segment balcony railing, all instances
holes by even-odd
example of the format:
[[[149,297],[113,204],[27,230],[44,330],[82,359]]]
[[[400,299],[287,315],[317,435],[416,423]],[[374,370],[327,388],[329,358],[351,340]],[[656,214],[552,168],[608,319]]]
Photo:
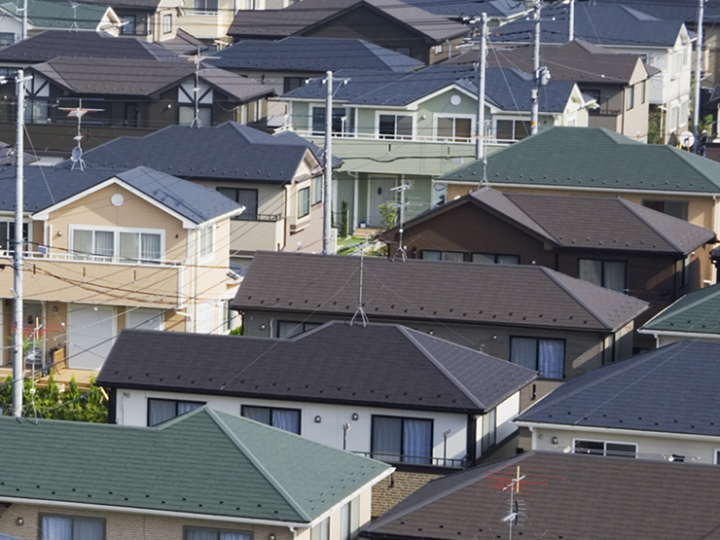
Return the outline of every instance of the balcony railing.
[[[245,213],[239,215],[232,218],[233,220],[242,221],[249,221],[272,222],[276,222],[280,221],[286,217],[282,214],[243,214]]]
[[[52,252],[48,253],[24,251],[23,254],[24,259],[31,260],[62,261],[84,263],[115,264],[133,266],[154,266],[178,267],[185,265],[186,261],[176,261],[163,259],[141,260],[131,259],[115,256],[111,257],[94,255],[84,255],[68,253],[56,253]],[[10,250],[0,250],[0,258],[5,258],[12,259],[14,256],[14,251]]]
[[[622,112],[621,110],[599,109],[589,109],[589,115],[596,116],[619,116]]]
[[[467,457],[459,458],[443,458],[424,456],[413,456],[402,454],[389,454],[386,452],[353,452],[354,453],[366,457],[393,464],[419,465],[458,468],[467,468],[469,464]]]

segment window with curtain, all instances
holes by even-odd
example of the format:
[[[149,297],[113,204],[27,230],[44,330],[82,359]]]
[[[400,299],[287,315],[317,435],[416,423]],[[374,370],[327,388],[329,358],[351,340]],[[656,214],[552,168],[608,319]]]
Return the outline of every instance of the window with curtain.
[[[245,210],[235,219],[244,220],[256,220],[258,212],[258,189],[233,188],[219,187],[217,189],[218,192],[236,202],[240,205],[245,207]]]
[[[430,464],[432,460],[432,432],[433,424],[432,420],[379,416],[373,415],[372,420],[372,457],[381,461],[426,464]]]
[[[472,120],[469,118],[445,117],[438,117],[436,127],[436,139],[440,140],[458,142],[469,142],[472,137]]]
[[[406,115],[382,114],[378,116],[378,134],[381,139],[411,139],[413,134],[413,121],[412,116]]]
[[[606,261],[590,259],[579,259],[579,277],[581,279],[612,290],[623,293],[626,292],[626,263],[622,261]]]
[[[163,257],[162,246],[162,234],[158,232],[144,232],[130,229],[100,230],[72,229],[72,250],[74,259],[108,262],[118,259],[124,263],[144,263],[157,262]]]
[[[252,540],[252,533],[247,531],[235,531],[212,529],[190,527],[186,527],[185,530],[184,540]]]
[[[104,540],[105,536],[105,519],[82,517],[50,515],[41,515],[40,522],[40,540]]]
[[[510,361],[538,372],[541,377],[557,379],[564,378],[565,340],[519,337],[511,337],[510,344]]]
[[[496,120],[496,138],[503,140],[520,140],[530,135],[531,131],[530,122],[521,120]]]
[[[176,400],[154,399],[148,398],[147,425],[150,427],[155,426],[179,416],[187,413],[205,404],[204,402],[197,402]]]
[[[241,415],[252,420],[300,435],[301,410],[296,409],[291,409],[251,406],[247,406],[243,405],[241,411]]]

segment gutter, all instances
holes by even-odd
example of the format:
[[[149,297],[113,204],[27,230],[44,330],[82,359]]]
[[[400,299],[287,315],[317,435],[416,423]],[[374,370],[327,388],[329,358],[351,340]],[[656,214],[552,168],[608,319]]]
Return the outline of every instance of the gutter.
[[[709,334],[707,333],[680,332],[660,330],[652,330],[640,328],[636,331],[641,334],[652,335],[656,337],[661,336],[679,337],[697,339],[705,339],[720,340],[720,333]]]
[[[657,437],[661,436],[667,438],[674,439],[698,441],[706,441],[718,443],[720,436],[704,435],[698,435],[661,431],[651,431],[631,429],[605,428],[601,427],[583,426],[552,424],[529,422],[516,420],[515,423],[520,426],[529,428],[532,432],[535,428],[552,429],[562,431],[576,431],[592,433],[604,433],[622,435],[635,434],[648,437]]]

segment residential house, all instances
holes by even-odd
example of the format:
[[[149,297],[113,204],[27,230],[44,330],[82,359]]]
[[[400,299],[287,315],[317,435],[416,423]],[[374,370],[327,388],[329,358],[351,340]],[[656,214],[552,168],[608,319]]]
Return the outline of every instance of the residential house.
[[[382,223],[380,207],[388,201],[397,202],[393,188],[406,183],[413,187],[405,193],[407,204],[406,215],[411,217],[442,201],[441,193],[434,189],[432,179],[475,157],[477,101],[476,71],[471,67],[439,65],[408,73],[341,71],[336,74],[340,85],[333,98],[333,152],[345,162],[336,178],[334,206],[336,213],[346,202],[349,209],[351,230],[360,226],[379,227]],[[489,152],[528,135],[531,109],[530,89],[533,83],[531,76],[514,69],[489,69],[486,83],[486,140]],[[574,82],[552,81],[541,89],[540,110],[540,130],[557,125],[587,125],[590,102],[586,101]],[[320,81],[313,81],[284,95],[280,98],[289,104],[288,128],[314,141],[321,141],[325,132],[325,88]]]
[[[554,193],[560,195],[578,195],[616,197],[686,220],[690,223],[720,233],[720,221],[718,199],[720,192],[720,164],[689,152],[665,145],[644,144],[602,128],[582,128],[557,127],[520,142],[488,156],[487,168],[479,161],[461,167],[439,178],[438,182],[447,187],[447,200],[452,200],[477,189],[485,176],[490,186],[505,193]],[[701,283],[712,280],[713,270],[710,264],[700,268]]]
[[[42,154],[66,156],[77,143],[73,138],[79,130],[84,148],[92,148],[122,135],[144,136],[169,125],[216,125],[230,120],[250,124],[264,116],[266,97],[273,95],[272,89],[253,81],[216,68],[201,68],[197,73],[191,64],[145,60],[109,60],[100,58],[61,58],[28,67],[27,72],[33,79],[26,83],[26,121],[28,141]],[[0,88],[0,94],[8,100],[0,112],[0,134],[6,133],[9,140],[15,132],[14,83]],[[80,119],[72,112],[79,107],[92,109]]]
[[[0,469],[4,479],[0,489],[0,500],[6,509],[0,517],[0,532],[10,532],[27,540],[103,540],[107,538],[125,538],[203,540],[246,540],[273,537],[279,540],[311,540],[312,536],[338,540],[349,540],[356,537],[358,529],[369,522],[373,486],[393,472],[386,464],[328,447],[233,415],[203,407],[156,428],[123,427],[114,425],[1,417],[2,445],[8,449]],[[62,456],[68,461],[61,467],[26,467],[28,452],[47,465]]]
[[[245,207],[245,211],[233,219],[229,241],[225,246],[236,263],[246,266],[256,249],[321,252],[323,225],[323,171],[320,150],[307,141],[289,132],[280,133],[272,136],[246,126],[230,122],[214,127],[171,126],[144,137],[121,137],[85,153],[83,157],[86,169],[116,171],[142,165],[185,179],[219,192]]]
[[[325,77],[328,71],[335,72],[342,69],[365,70],[376,72],[401,73],[424,67],[423,62],[359,39],[296,37],[291,36],[275,41],[256,39],[240,41],[228,48],[214,54],[214,59],[207,61],[217,67],[258,80],[272,87],[276,94],[280,95],[305,85],[309,78]],[[268,127],[281,127],[285,122],[288,106],[286,102],[272,101],[268,104]]]
[[[430,537],[439,540],[509,540],[513,538],[570,538],[582,540],[601,538],[651,538],[661,540],[673,540],[677,538],[719,538],[714,510],[714,500],[719,494],[720,468],[706,465],[640,462],[635,460],[598,458],[594,456],[568,455],[530,452],[499,463],[473,469],[433,481],[362,530],[361,537],[371,539],[419,540]]]
[[[116,12],[111,7],[59,2],[48,0],[27,0],[27,34],[31,35],[49,28],[58,28],[68,30],[85,30],[104,31],[115,35],[119,34],[122,21]],[[0,4],[0,46],[11,45],[22,38],[22,4],[12,1],[5,1]]]
[[[24,303],[25,335],[32,335],[39,324],[38,368],[46,366],[58,349],[65,357],[69,368],[99,370],[120,328],[131,327],[210,333],[230,330],[227,301],[237,292],[239,281],[229,270],[228,241],[231,217],[241,212],[242,207],[218,193],[163,173],[142,167],[124,171],[82,171],[63,166],[50,167],[27,167],[25,171],[25,222]],[[0,203],[0,276],[4,300],[0,306],[3,331],[0,359],[4,365],[11,363],[13,260],[15,171],[9,170],[0,174],[3,197]]]
[[[183,4],[182,0],[80,0],[88,4],[96,4],[111,7],[121,19],[122,23],[120,34],[127,36],[135,36],[147,42],[163,42],[176,40],[178,31],[178,20],[182,13]]]
[[[574,81],[583,94],[593,99],[598,106],[589,110],[588,126],[603,127],[647,143],[649,104],[647,87],[650,78],[649,73],[654,73],[658,70],[645,65],[639,55],[620,54],[578,39],[563,45],[557,46],[545,45],[541,47],[542,64],[549,68],[552,80]],[[533,65],[531,48],[524,47],[509,50],[497,49],[487,58],[491,66],[515,67],[531,74]],[[451,60],[467,57],[468,62],[472,61],[474,52]]]
[[[638,329],[638,333],[652,336],[656,341],[656,346],[659,347],[685,339],[720,341],[720,285],[716,284],[687,294],[648,321]]]
[[[708,268],[710,245],[716,242],[715,232],[620,198],[584,197],[552,194],[506,193],[486,187],[427,212],[382,234],[381,238],[387,242],[389,257],[399,257],[398,249],[401,240],[407,257],[417,259],[500,264],[537,264],[647,301],[651,306],[635,323],[640,325],[685,294],[701,288],[701,268]],[[635,347],[653,348],[651,341],[636,335]],[[491,236],[478,231],[492,231]]]
[[[540,266],[450,263],[412,260],[391,262],[383,258],[366,258],[263,252],[257,252],[231,307],[243,313],[243,335],[255,337],[281,337],[288,325],[301,325],[302,330],[329,320],[356,320],[362,316],[357,312],[360,304],[370,321],[400,324],[538,371],[541,378],[556,381],[572,378],[607,363],[630,356],[633,320],[647,309],[647,303]]]
[[[530,429],[532,449],[562,453],[567,452],[652,460],[683,461],[719,465],[720,431],[716,424],[719,401],[716,390],[720,378],[719,343],[699,340],[677,342],[632,358],[617,365],[605,367],[583,376],[557,389],[518,417],[517,424]]]
[[[227,33],[237,41],[245,39],[278,39],[290,36],[360,39],[413,58],[425,64],[434,64],[456,54],[463,38],[470,32],[467,26],[398,0],[302,0],[280,10],[238,11]]]
[[[640,55],[645,63],[658,70],[648,81],[647,98],[652,108],[658,111],[662,119],[659,129],[661,140],[666,141],[671,133],[679,134],[688,128],[691,81],[692,38],[681,20],[661,20],[629,7],[615,3],[582,4],[574,12],[574,36],[610,51]],[[569,5],[564,4],[543,9],[540,40],[550,45],[560,45],[569,41]],[[494,47],[510,47],[531,44],[534,24],[530,16],[512,22],[494,31],[490,41]],[[592,66],[587,70],[597,75],[603,74]]]
[[[136,426],[157,425],[202,404],[230,414],[238,414],[333,447],[345,449],[395,465],[394,490],[387,486],[381,498],[376,490],[373,517],[381,514],[411,490],[432,477],[468,467],[498,451],[513,455],[516,449],[516,429],[511,420],[521,411],[521,389],[530,403],[536,372],[402,326],[378,324],[363,325],[337,321],[328,323],[291,339],[220,336],[125,330],[119,337],[97,381],[110,391],[110,422]],[[296,332],[292,322],[282,327],[286,336]]]

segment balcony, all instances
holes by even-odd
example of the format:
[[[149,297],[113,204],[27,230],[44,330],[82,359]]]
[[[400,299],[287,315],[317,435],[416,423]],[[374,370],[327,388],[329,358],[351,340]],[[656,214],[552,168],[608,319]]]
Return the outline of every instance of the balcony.
[[[172,307],[178,305],[182,298],[184,262],[163,260],[144,263],[128,262],[119,258],[90,256],[81,260],[71,254],[26,252],[23,264],[24,297],[28,300],[134,306]],[[0,290],[9,291],[14,285],[13,252],[0,251]]]
[[[259,250],[277,251],[285,246],[285,216],[281,214],[263,214],[245,215],[241,214],[231,220],[231,237],[230,248],[231,252],[253,252]]]
[[[408,469],[412,468],[433,467],[460,469],[468,468],[470,464],[466,456],[461,458],[420,457],[404,455],[391,455],[384,452],[358,452],[352,453],[366,457],[389,463],[395,466],[399,466]]]

